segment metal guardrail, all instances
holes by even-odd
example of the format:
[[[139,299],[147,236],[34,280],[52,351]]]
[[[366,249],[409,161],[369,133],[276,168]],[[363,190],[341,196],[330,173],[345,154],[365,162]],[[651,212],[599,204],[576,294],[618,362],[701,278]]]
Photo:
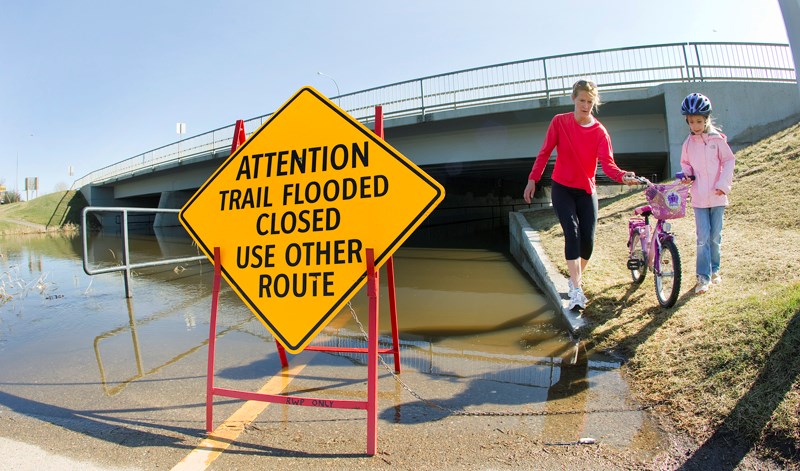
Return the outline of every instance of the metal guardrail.
[[[135,263],[130,263],[130,255],[128,214],[133,212],[140,213],[179,213],[180,209],[127,208],[123,207],[85,207],[82,213],[82,221],[81,225],[83,253],[83,268],[85,273],[90,276],[107,273],[125,271],[124,279],[125,285],[126,298],[132,298],[130,283],[132,270],[141,268],[196,261],[208,260],[205,255],[179,258],[163,259],[154,261]],[[88,232],[87,215],[93,212],[114,212],[122,214],[122,230],[123,244],[121,264],[103,268],[90,268],[88,257]]]
[[[701,42],[697,43],[676,43],[601,50],[536,58],[468,69],[410,80],[332,97],[333,101],[355,118],[366,123],[372,121],[375,106],[382,105],[385,118],[426,115],[435,112],[522,100],[539,99],[549,100],[553,97],[568,95],[575,80],[582,78],[594,80],[603,91],[631,89],[664,83],[726,81],[797,83],[791,48],[786,44]],[[92,183],[102,182],[146,168],[156,169],[163,165],[171,165],[196,155],[212,153],[230,148],[234,131],[233,124],[154,149],[92,172],[74,182],[73,189]],[[271,113],[245,121],[245,132],[249,136],[270,117]]]

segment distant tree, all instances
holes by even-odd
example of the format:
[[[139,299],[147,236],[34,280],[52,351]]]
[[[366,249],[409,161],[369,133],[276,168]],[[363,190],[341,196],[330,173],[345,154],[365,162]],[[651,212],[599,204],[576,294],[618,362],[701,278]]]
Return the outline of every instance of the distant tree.
[[[56,184],[54,188],[54,192],[61,192],[66,191],[70,188],[69,187],[66,183],[62,182],[60,182]]]
[[[20,202],[21,200],[21,194],[17,191],[11,190],[7,190],[5,193],[3,202],[6,203],[13,203]]]

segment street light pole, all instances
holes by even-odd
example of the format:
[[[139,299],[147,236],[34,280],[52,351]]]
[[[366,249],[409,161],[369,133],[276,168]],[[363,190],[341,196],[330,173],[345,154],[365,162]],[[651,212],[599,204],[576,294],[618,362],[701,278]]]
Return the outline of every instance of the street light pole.
[[[338,84],[334,78],[324,73],[318,71],[317,74],[323,76],[324,76],[332,80],[336,87],[337,91],[337,97],[341,95]]]
[[[178,157],[180,160],[181,156],[181,143],[182,135],[186,133],[186,123],[178,122],[176,125],[176,131],[179,136],[178,145]]]

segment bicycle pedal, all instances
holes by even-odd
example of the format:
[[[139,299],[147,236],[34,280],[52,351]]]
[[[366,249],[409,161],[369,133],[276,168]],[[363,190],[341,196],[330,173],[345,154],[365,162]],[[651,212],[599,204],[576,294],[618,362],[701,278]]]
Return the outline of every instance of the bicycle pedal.
[[[627,262],[627,269],[630,270],[638,270],[642,268],[643,264],[641,260],[637,259],[629,259]]]

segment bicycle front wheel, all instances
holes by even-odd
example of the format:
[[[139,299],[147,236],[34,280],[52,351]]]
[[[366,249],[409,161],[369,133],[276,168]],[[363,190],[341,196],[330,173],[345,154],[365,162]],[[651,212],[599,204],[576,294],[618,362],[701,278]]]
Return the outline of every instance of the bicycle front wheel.
[[[680,255],[674,241],[670,240],[666,240],[661,243],[660,258],[660,271],[654,274],[656,295],[660,305],[667,308],[672,307],[675,303],[679,295],[681,282],[681,264]]]

